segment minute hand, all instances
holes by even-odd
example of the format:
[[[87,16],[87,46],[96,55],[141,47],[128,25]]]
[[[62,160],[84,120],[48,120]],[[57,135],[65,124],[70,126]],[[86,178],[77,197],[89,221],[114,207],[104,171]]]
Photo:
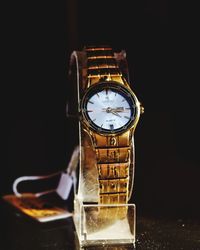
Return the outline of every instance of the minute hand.
[[[110,112],[115,115],[119,117],[121,117],[116,111],[112,110]]]

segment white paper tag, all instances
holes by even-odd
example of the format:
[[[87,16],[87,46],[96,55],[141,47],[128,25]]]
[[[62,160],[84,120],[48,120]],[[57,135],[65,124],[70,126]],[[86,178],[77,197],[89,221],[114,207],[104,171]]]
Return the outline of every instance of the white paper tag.
[[[58,186],[56,190],[57,194],[64,200],[66,200],[68,197],[71,190],[73,183],[73,179],[71,175],[70,177],[70,175],[66,173],[62,173],[61,176]]]

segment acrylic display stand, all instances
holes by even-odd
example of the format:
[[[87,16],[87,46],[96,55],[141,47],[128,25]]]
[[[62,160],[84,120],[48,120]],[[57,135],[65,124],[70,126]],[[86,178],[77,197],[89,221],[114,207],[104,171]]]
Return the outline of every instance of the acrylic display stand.
[[[73,217],[77,235],[81,247],[90,246],[94,246],[122,244],[131,244],[135,245],[136,209],[135,204],[98,204],[83,204],[80,199],[76,195],[74,202],[74,217]]]
[[[74,193],[74,207],[73,218],[75,226],[77,239],[80,247],[130,244],[135,246],[136,216],[136,208],[135,204],[121,204],[120,202],[117,204],[110,204],[109,202],[99,203],[100,184],[98,181],[99,175],[95,150],[93,150],[93,141],[89,132],[88,134],[81,125],[81,121],[78,119],[73,123],[73,129],[79,132],[78,139],[80,147],[80,151],[78,175],[78,180],[76,183]],[[67,117],[71,118],[79,118],[79,104],[81,100],[80,98],[83,94],[83,89],[87,83],[86,81],[85,70],[80,70],[86,68],[86,60],[87,62],[86,52],[79,52],[81,51],[72,54],[70,61],[69,82],[74,84],[70,84],[69,98],[67,106]],[[128,79],[129,78],[128,74],[127,63],[124,51],[121,53],[115,55],[123,74]],[[132,191],[133,177],[133,171],[130,171],[129,175],[130,179],[130,183],[129,196]],[[134,146],[130,155],[131,166],[134,171]]]

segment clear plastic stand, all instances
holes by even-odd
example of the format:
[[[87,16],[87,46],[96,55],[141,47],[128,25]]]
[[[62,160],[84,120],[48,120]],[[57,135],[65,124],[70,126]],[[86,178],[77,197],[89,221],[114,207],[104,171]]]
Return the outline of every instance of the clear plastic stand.
[[[136,208],[135,204],[97,204],[83,204],[81,200],[76,196],[74,202],[74,217],[73,217],[77,235],[79,241],[80,247],[91,246],[95,246],[122,244],[133,244],[135,247]]]
[[[73,124],[75,131],[79,131],[79,143],[80,149],[79,164],[79,168],[77,172],[77,181],[75,181],[74,200],[74,209],[73,218],[75,226],[77,239],[80,247],[90,247],[94,246],[99,247],[107,245],[131,245],[135,246],[136,208],[135,204],[129,204],[127,201],[132,192],[134,173],[134,141],[133,136],[127,154],[123,154],[119,157],[118,149],[114,150],[102,150],[101,157],[97,156],[96,150],[94,146],[97,138],[91,132],[81,125],[81,120]],[[79,106],[88,83],[86,75],[87,61],[86,51],[74,51],[71,56],[70,61],[69,82],[71,82],[70,86],[69,97],[67,108],[67,117],[79,118]],[[104,196],[105,200],[101,201],[101,192],[100,171],[98,167],[102,161],[110,164],[116,163],[116,168],[108,166],[106,176],[107,184],[105,183],[106,192]],[[125,78],[129,78],[125,51],[113,54]],[[107,137],[103,137],[100,145],[106,149],[108,145]],[[125,178],[128,182],[120,185],[119,178]],[[116,180],[117,185],[112,185],[108,178]],[[109,141],[109,145],[114,146],[113,142]],[[109,197],[105,196],[107,192],[111,195]],[[117,188],[112,192],[114,186]],[[113,205],[112,202],[119,202]],[[129,165],[128,169],[125,164]],[[122,164],[120,171],[120,163]],[[125,147],[122,142],[122,147]],[[105,151],[110,151],[108,152],[104,154]],[[122,196],[119,195],[121,191]],[[123,204],[124,201],[128,203]]]

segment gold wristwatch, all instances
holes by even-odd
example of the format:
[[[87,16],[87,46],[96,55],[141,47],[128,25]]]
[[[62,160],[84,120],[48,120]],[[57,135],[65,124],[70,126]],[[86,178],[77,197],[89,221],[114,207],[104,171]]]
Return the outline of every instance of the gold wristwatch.
[[[131,89],[129,83],[128,70],[125,51],[116,52],[116,54],[110,46],[87,46],[81,51],[74,51],[71,56],[70,61],[70,79],[76,83],[78,103],[78,108],[80,119],[79,123],[80,165],[79,174],[78,197],[85,203],[110,204],[127,204],[131,196],[133,186],[135,162],[134,143],[134,132],[142,112],[143,114],[143,108],[134,93]]]

